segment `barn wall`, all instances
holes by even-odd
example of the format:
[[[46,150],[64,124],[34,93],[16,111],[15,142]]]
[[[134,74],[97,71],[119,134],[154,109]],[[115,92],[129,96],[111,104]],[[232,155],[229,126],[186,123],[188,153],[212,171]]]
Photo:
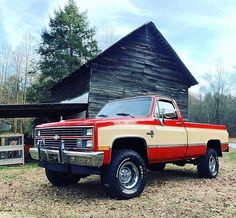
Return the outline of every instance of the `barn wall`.
[[[79,96],[83,96],[85,93],[89,92],[90,74],[90,68],[85,68],[77,72],[76,76],[73,77],[69,80],[64,83],[59,85],[55,87],[51,90],[51,102],[60,102],[64,101],[66,102],[70,100]]]
[[[112,47],[103,55],[92,64],[92,71],[89,98],[89,116],[92,117],[96,114],[107,101],[119,98],[150,94],[164,95],[165,96],[170,97],[176,100],[184,117],[187,117],[188,105],[188,86],[185,78],[180,71],[177,65],[173,62],[173,58],[170,57],[161,43],[157,41],[148,29],[143,28],[138,32],[127,37],[120,41],[117,45]]]

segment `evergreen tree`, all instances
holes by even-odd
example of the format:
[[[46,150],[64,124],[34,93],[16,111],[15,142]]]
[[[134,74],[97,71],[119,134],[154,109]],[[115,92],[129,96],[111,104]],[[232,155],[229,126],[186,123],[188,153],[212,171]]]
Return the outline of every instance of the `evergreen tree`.
[[[58,81],[81,66],[83,63],[97,55],[98,51],[97,41],[94,39],[95,33],[95,29],[90,27],[87,18],[87,12],[80,12],[74,0],[69,0],[68,4],[62,9],[55,11],[55,17],[50,19],[48,31],[45,29],[42,34],[42,42],[37,52],[40,54],[41,58],[39,65],[40,76],[38,82],[30,87],[28,91],[28,100],[32,102],[47,102],[49,97],[49,88]]]

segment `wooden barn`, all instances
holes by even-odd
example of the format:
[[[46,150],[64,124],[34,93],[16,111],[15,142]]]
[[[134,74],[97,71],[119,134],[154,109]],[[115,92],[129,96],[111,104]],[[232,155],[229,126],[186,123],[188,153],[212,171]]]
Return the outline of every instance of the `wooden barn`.
[[[167,96],[175,99],[180,107],[185,118],[187,117],[188,105],[188,89],[192,86],[198,83],[190,72],[167,41],[152,22],[148,22],[121,39],[96,57],[83,65],[78,69],[57,83],[51,90],[51,101],[59,103],[88,103],[88,107],[86,117],[94,117],[104,104],[110,100],[134,96],[153,94]]]

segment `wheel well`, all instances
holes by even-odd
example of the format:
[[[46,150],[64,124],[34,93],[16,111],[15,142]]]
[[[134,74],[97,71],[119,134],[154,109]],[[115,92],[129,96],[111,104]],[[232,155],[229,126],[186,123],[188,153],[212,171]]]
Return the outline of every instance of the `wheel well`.
[[[218,156],[222,157],[221,143],[220,140],[209,140],[207,144],[207,148],[210,148],[216,150],[216,151],[218,155]]]
[[[147,146],[146,142],[145,140],[141,138],[132,137],[129,137],[125,138],[121,138],[117,139],[113,142],[112,149],[112,153],[120,149],[130,149],[135,151],[141,155],[144,159],[145,162],[148,163]]]

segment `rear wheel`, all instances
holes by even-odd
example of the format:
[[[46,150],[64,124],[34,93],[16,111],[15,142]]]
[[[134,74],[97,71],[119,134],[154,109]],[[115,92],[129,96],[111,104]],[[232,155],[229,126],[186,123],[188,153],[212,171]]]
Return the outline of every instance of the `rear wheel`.
[[[207,149],[207,151],[205,155],[199,158],[198,167],[197,165],[199,175],[202,177],[207,178],[214,178],[218,175],[219,169],[219,163],[218,156],[217,152],[213,149]]]
[[[113,198],[122,199],[129,199],[137,196],[141,194],[145,186],[146,182],[146,165],[143,159],[137,152],[130,150],[123,149],[116,152],[113,156],[110,165],[104,168],[102,174],[102,183],[105,190],[108,195]]]
[[[160,172],[164,170],[166,165],[165,163],[157,163],[159,164],[151,165],[147,168],[151,171],[153,171]]]
[[[67,173],[58,172],[47,169],[45,169],[46,176],[49,181],[49,182],[55,186],[61,187],[70,185],[78,183],[81,177],[78,175],[71,174]]]

